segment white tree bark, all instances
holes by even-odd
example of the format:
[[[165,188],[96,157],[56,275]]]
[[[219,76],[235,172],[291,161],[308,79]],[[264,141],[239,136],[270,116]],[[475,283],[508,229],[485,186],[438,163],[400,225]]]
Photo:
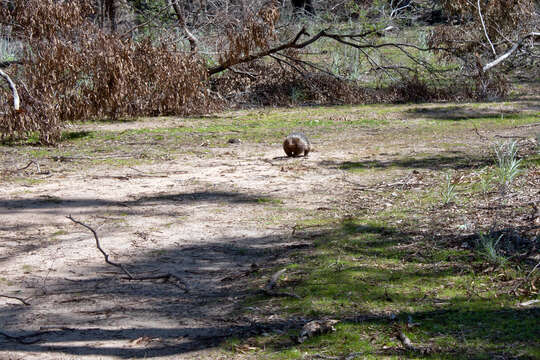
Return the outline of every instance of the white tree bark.
[[[540,32],[531,32],[522,38],[512,46],[512,48],[504,54],[499,57],[493,61],[483,66],[483,70],[484,72],[497,65],[505,60],[523,44],[524,40],[531,37],[540,37]]]
[[[7,73],[0,69],[0,76],[4,78],[8,84],[12,92],[13,96],[13,105],[15,110],[19,112],[20,106],[20,99],[15,84],[11,79]]]

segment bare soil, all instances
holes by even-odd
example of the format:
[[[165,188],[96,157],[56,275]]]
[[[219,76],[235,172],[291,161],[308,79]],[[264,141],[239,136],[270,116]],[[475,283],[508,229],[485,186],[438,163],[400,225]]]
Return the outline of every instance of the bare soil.
[[[350,159],[388,161],[425,151],[435,155],[445,153],[437,134],[420,141],[402,127],[385,133],[371,130],[348,135],[346,143],[341,142],[343,134],[327,134],[315,143],[315,150],[306,158],[285,158],[280,143],[231,145],[226,147],[209,147],[209,156],[199,157],[180,152],[171,159],[134,166],[76,165],[72,162],[41,161],[39,170],[34,163],[18,174],[38,181],[29,184],[8,180],[0,188],[0,294],[21,297],[31,305],[25,305],[16,299],[0,298],[0,331],[17,339],[0,336],[0,359],[144,358],[153,357],[177,359],[230,358],[215,347],[226,338],[259,332],[264,326],[287,327],[288,323],[281,319],[270,319],[262,325],[250,313],[238,312],[245,299],[257,295],[256,283],[287,261],[287,252],[311,245],[310,238],[295,230],[296,224],[314,216],[339,217],[346,215],[348,202],[358,187],[406,176],[412,169],[354,174],[339,166]],[[97,231],[103,248],[113,261],[123,264],[136,275],[153,275],[166,272],[174,273],[184,281],[128,281],[118,268],[106,264],[90,232],[67,219],[69,214]],[[139,123],[81,125],[80,130],[125,127],[178,126],[176,119],[160,124],[148,119],[151,124]],[[471,132],[458,136],[464,149],[484,146],[482,138]],[[3,171],[23,168],[27,161],[14,153],[3,163]],[[484,135],[508,134],[517,135],[529,133],[529,129],[506,129]]]

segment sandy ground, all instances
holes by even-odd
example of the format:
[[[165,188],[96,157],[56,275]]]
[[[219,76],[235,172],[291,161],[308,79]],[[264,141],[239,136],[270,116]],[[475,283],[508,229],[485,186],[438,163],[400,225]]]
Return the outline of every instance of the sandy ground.
[[[155,357],[185,358],[220,357],[212,348],[227,335],[244,335],[260,325],[248,314],[234,311],[246,296],[253,296],[245,276],[260,268],[279,265],[285,252],[291,248],[309,246],[300,238],[291,234],[296,221],[322,207],[332,207],[343,198],[348,186],[344,181],[347,173],[332,166],[320,167],[322,152],[312,152],[308,158],[285,159],[278,143],[272,148],[242,144],[233,148],[234,156],[230,156],[222,149],[214,149],[219,158],[195,159],[180,155],[175,160],[128,168],[88,168],[80,173],[55,173],[36,185],[4,184],[0,189],[0,238],[1,293],[27,299],[28,307],[14,299],[1,298],[0,330],[17,337],[40,330],[40,335],[23,339],[28,345],[0,337],[0,359],[134,358]],[[141,275],[153,275],[170,272],[181,278],[183,282],[131,281],[125,279],[118,269],[105,263],[90,232],[66,218],[69,214],[98,231],[101,245],[112,261],[124,264],[130,272]],[[341,152],[324,156],[336,161],[346,156]]]
[[[229,358],[215,347],[228,336],[244,336],[287,327],[291,319],[257,318],[257,311],[240,311],[242,302],[255,294],[253,283],[259,269],[279,268],[291,249],[310,246],[309,239],[292,230],[298,222],[310,218],[316,211],[326,211],[325,215],[339,217],[356,186],[382,180],[370,174],[356,175],[335,165],[351,159],[368,160],[402,157],[419,152],[443,152],[429,143],[413,142],[396,136],[381,143],[376,130],[348,135],[348,143],[343,143],[324,137],[308,158],[286,159],[280,145],[244,144],[209,149],[213,154],[204,158],[181,154],[172,159],[131,167],[83,166],[81,171],[61,171],[71,164],[60,162],[50,168],[47,175],[31,175],[43,180],[34,184],[4,183],[0,188],[0,294],[24,298],[30,305],[0,296],[0,330],[11,336],[27,336],[16,340],[0,336],[0,359],[50,359],[169,358],[174,359]],[[125,265],[128,271],[138,275],[175,274],[183,281],[128,281],[119,269],[105,263],[90,232],[66,218],[69,214],[98,231],[101,245],[113,261]],[[4,169],[24,166],[22,158],[18,164],[4,164]],[[178,126],[178,122],[170,121],[160,126]],[[474,134],[467,134],[478,142],[483,141]],[[140,126],[131,122],[128,127]]]

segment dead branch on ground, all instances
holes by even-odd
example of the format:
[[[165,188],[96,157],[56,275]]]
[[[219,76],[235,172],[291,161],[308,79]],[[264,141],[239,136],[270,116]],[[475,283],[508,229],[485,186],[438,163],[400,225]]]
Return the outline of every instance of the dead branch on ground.
[[[123,278],[132,281],[158,280],[162,280],[166,282],[174,279],[178,283],[182,284],[186,292],[190,291],[189,290],[187,284],[178,276],[172,273],[166,273],[150,276],[139,276],[131,274],[125,267],[124,265],[109,260],[109,255],[102,249],[100,245],[99,238],[95,230],[89,226],[79,221],[74,219],[71,215],[66,216],[66,218],[79,225],[82,226],[92,232],[96,242],[96,246],[103,255],[106,263],[110,265],[121,269],[127,277]]]
[[[29,303],[22,298],[13,296],[0,294],[0,297],[11,299],[17,300],[24,304],[24,305],[28,306],[31,304]],[[25,299],[27,300],[29,298]]]
[[[400,341],[405,349],[411,351],[420,353],[425,354],[429,352],[429,348],[414,345],[412,342],[403,331],[399,330],[398,329],[397,337]]]
[[[33,160],[30,160],[24,167],[15,169],[13,170],[3,170],[2,172],[5,174],[14,174],[19,172],[25,170],[31,166],[29,165],[35,164],[37,168],[38,173],[40,173],[41,172],[39,164]]]
[[[283,269],[273,274],[271,278],[262,291],[265,294],[270,296],[279,297],[291,297],[295,298],[300,299],[301,297],[293,293],[285,292],[276,292],[274,289],[280,277],[285,273],[287,269]]]

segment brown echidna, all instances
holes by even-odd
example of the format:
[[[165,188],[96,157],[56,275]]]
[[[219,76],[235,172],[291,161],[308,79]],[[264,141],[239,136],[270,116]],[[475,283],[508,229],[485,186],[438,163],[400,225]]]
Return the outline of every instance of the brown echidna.
[[[311,149],[311,144],[305,134],[299,132],[295,132],[286,137],[283,143],[283,148],[288,157],[294,157],[298,156],[303,153],[306,157]]]

